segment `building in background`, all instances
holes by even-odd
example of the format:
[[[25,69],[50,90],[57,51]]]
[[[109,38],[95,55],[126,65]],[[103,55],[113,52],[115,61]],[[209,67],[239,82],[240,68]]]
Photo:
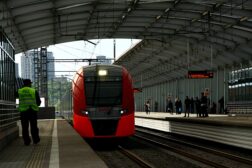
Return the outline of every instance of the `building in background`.
[[[47,71],[48,71],[47,75],[48,81],[53,79],[54,77],[55,79],[55,66],[54,61],[50,61],[49,63],[48,61],[47,67]],[[47,59],[54,60],[54,57],[52,52],[47,52]]]
[[[34,63],[33,58],[34,52],[32,51],[28,51],[24,53],[23,53],[21,57],[21,78],[26,79],[31,79],[34,83]]]
[[[106,56],[96,56],[96,59],[100,60],[96,62],[92,62],[91,64],[93,65],[94,64],[112,64],[112,63],[111,59],[107,59]]]
[[[17,63],[15,63],[15,75],[17,79],[19,76],[19,64]]]
[[[31,50],[22,54],[21,59],[21,77],[25,79],[27,79],[27,78],[34,82],[35,77],[34,74],[35,70],[34,69],[34,56],[36,51],[32,50]],[[55,62],[51,61],[49,63],[48,61],[47,68],[48,73],[47,76],[48,80],[50,80],[55,77],[55,68],[54,63]],[[47,59],[51,59],[50,60],[54,59],[53,54],[52,52],[47,52]]]

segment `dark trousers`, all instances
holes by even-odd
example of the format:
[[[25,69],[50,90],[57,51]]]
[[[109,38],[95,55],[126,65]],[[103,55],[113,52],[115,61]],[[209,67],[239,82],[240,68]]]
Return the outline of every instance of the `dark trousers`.
[[[207,106],[201,106],[201,110],[199,116],[202,117],[208,117]]]
[[[186,112],[188,115],[189,118],[190,108],[190,107],[186,107],[185,112],[185,116],[183,117],[186,117]]]
[[[22,133],[23,139],[25,144],[28,145],[30,144],[31,140],[29,136],[29,123],[30,125],[31,132],[33,143],[37,144],[40,140],[39,135],[39,130],[37,126],[37,112],[32,110],[33,109],[29,109],[29,110],[22,112],[20,112],[20,116],[22,128]]]

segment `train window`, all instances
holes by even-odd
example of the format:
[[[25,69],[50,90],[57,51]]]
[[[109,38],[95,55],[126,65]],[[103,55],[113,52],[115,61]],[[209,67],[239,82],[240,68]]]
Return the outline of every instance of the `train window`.
[[[86,81],[85,84],[86,102],[88,106],[108,106],[121,105],[122,103],[122,82],[121,80],[117,81],[102,81],[96,80],[98,81]]]

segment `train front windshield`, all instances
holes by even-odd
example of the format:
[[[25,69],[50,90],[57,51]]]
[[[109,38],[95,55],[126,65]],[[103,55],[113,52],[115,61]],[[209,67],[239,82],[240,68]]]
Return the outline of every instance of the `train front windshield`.
[[[100,106],[98,107],[105,106],[114,106],[121,105],[122,103],[122,77],[110,76],[109,78],[108,76],[104,77],[95,76],[91,77],[90,76],[85,78],[85,90],[86,102],[87,106]]]

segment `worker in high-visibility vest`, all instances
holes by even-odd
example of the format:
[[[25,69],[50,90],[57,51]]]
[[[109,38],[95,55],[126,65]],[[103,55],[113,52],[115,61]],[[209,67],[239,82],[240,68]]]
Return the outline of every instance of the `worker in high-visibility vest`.
[[[40,139],[39,134],[39,130],[37,126],[37,112],[39,111],[39,107],[41,103],[40,97],[37,91],[33,88],[31,88],[31,85],[32,83],[30,79],[24,79],[23,82],[23,86],[22,88],[18,90],[19,104],[20,117],[21,121],[22,130],[22,134],[25,146],[26,145],[30,145],[31,141],[30,137],[29,136],[29,123],[30,125],[31,132],[33,143],[35,144],[39,143]]]

